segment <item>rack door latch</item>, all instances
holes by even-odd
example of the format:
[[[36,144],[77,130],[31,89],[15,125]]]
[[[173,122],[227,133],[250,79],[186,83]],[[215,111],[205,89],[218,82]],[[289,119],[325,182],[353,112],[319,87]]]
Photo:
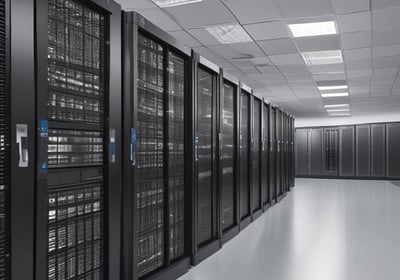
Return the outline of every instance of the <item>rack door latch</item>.
[[[28,153],[28,125],[26,124],[17,124],[16,127],[16,143],[18,144],[19,148],[19,158],[18,167],[28,167],[29,162]]]
[[[136,164],[136,155],[137,137],[137,130],[134,128],[132,128],[131,131],[131,138],[130,153],[130,157],[132,164],[132,166],[135,166]]]

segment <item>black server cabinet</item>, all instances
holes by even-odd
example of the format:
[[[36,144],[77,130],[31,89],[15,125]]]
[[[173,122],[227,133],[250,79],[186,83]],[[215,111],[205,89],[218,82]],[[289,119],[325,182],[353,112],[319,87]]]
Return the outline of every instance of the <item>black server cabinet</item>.
[[[354,126],[341,126],[339,136],[340,137],[339,146],[339,175],[344,177],[347,176],[354,176],[355,172],[355,133]]]
[[[36,279],[118,279],[120,275],[120,222],[120,167],[121,81],[121,10],[119,5],[112,1],[100,0],[87,1],[75,0],[36,1],[36,88],[37,92],[36,107],[37,136],[36,179]]]
[[[217,158],[218,154],[217,147],[217,139],[218,99],[220,88],[219,74],[220,68],[204,58],[193,53],[194,65],[194,133],[193,137],[194,149],[194,201],[194,211],[193,220],[194,224],[193,239],[193,264],[197,264],[215,252],[220,248],[220,222],[220,208],[218,196],[219,192],[217,181]]]
[[[301,176],[305,176],[309,175],[309,167],[308,160],[309,156],[308,149],[309,145],[308,144],[308,136],[309,132],[308,129],[296,129],[296,146],[295,150],[296,154],[296,175]]]
[[[400,178],[400,166],[399,162],[400,154],[400,123],[391,123],[386,125],[386,176],[389,178]]]
[[[356,176],[365,177],[369,177],[370,175],[370,138],[370,125],[369,124],[365,125],[357,125],[356,128],[356,156],[355,154],[356,160]]]
[[[219,198],[221,202],[221,224],[220,228],[221,232],[221,244],[225,243],[239,233],[239,226],[240,222],[239,215],[239,166],[238,158],[239,150],[238,139],[239,101],[239,81],[221,70],[221,88],[219,106],[219,157],[219,176],[220,194]]]
[[[371,124],[371,168],[370,172],[372,177],[386,177],[386,124]]]
[[[244,84],[241,84],[240,97],[240,110],[239,114],[240,122],[239,128],[240,134],[240,153],[239,157],[240,167],[240,221],[241,219],[240,225],[241,229],[247,226],[251,221],[251,204],[252,182],[251,157],[252,159],[251,150],[251,102],[252,90]]]
[[[312,128],[310,129],[309,130],[309,175],[312,176],[320,176],[322,175],[323,167],[323,129],[321,128]]]
[[[277,173],[277,149],[276,126],[276,114],[277,108],[272,106],[270,108],[270,127],[269,144],[270,142],[269,149],[270,153],[269,160],[269,182],[271,203],[276,203],[277,195],[277,185],[276,181]]]
[[[295,173],[296,166],[295,146],[295,134],[294,119],[292,116],[290,119],[290,143],[291,148],[290,155],[290,162],[291,160],[290,167],[290,186],[294,188],[295,182],[296,171]]]
[[[252,156],[251,160],[252,174],[252,207],[252,219],[254,220],[262,214],[262,200],[263,194],[262,194],[261,161],[262,135],[262,100],[253,95],[252,102]]]
[[[285,192],[288,192],[290,189],[289,184],[290,186],[289,177],[289,116],[286,112],[284,115],[285,122],[284,123],[284,149],[285,153],[284,160],[285,162],[284,167],[285,173],[284,177],[285,187]]]
[[[191,178],[190,174],[191,170],[190,144],[192,140],[191,133],[191,75],[192,68],[190,51],[180,45],[170,36],[135,12],[126,12],[123,21],[123,61],[124,77],[123,105],[124,145],[123,162],[124,182],[123,186],[122,249],[122,279],[150,278],[155,279],[174,279],[187,272],[190,265],[191,249]]]
[[[269,114],[269,103],[268,105],[264,99],[263,105],[262,124],[262,156],[261,160],[262,162],[261,166],[262,186],[262,195],[263,193],[262,199],[263,209],[265,210],[269,207],[270,203],[269,177],[269,133],[270,133],[269,129],[270,125],[269,120],[270,115]]]
[[[278,108],[277,107],[276,114],[276,140],[277,144],[276,155],[276,180],[277,198],[277,202],[279,202],[283,197],[284,192],[283,189],[283,142],[282,138],[283,134],[282,135],[283,130],[282,111]]]
[[[323,157],[324,169],[324,175],[329,176],[339,176],[339,128],[335,127],[331,128],[324,128],[324,153]]]
[[[10,126],[10,98],[9,69],[10,64],[9,49],[10,44],[9,29],[9,5],[8,1],[0,0],[0,186],[0,244],[0,279],[6,280],[10,279],[10,197]]]

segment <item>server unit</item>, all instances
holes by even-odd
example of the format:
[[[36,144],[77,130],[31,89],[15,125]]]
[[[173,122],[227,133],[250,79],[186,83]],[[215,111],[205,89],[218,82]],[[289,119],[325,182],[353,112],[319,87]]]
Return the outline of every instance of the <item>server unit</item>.
[[[355,172],[355,152],[355,137],[354,126],[344,126],[340,127],[339,140],[340,138],[339,145],[339,176],[354,176]]]
[[[270,206],[271,198],[270,199],[269,180],[269,139],[270,127],[269,118],[270,116],[269,109],[270,111],[269,104],[268,105],[264,99],[263,105],[262,124],[263,129],[262,130],[263,133],[262,138],[262,157],[261,159],[262,163],[261,167],[262,185],[262,192],[263,196],[262,201],[264,211]]]
[[[324,175],[329,176],[335,176],[339,175],[339,128],[334,127],[330,128],[324,128],[324,152],[323,156],[324,170]]]
[[[310,129],[309,130],[309,143],[308,141],[309,149],[308,147],[309,152],[308,157],[309,155],[309,175],[314,176],[321,176],[323,172],[323,129],[321,128],[312,128]]]
[[[262,212],[262,197],[263,199],[262,189],[261,164],[262,135],[262,113],[263,109],[262,104],[262,100],[253,95],[252,102],[252,155],[251,159],[252,163],[252,202],[252,218],[253,220],[260,216]]]
[[[270,110],[270,130],[269,141],[270,145],[269,146],[270,150],[269,163],[269,183],[270,191],[271,203],[276,203],[278,190],[277,192],[277,135],[276,130],[277,132],[276,119],[277,121],[276,114],[277,108],[271,105]]]
[[[10,43],[9,24],[9,5],[8,1],[0,0],[0,183],[1,187],[0,192],[0,273],[0,279],[9,280],[10,278],[10,194],[10,123],[10,102],[9,67],[10,63],[9,50]],[[22,144],[27,145],[21,141],[21,148],[23,148]],[[24,142],[27,141],[25,137]]]
[[[356,176],[362,177],[366,177],[370,176],[370,152],[371,148],[370,141],[370,125],[369,124],[365,125],[357,125],[356,128],[356,156],[355,154],[356,160]]]
[[[193,137],[194,149],[194,198],[193,202],[194,210],[193,220],[194,224],[193,245],[193,263],[196,264],[215,252],[220,248],[220,235],[219,222],[220,208],[218,196],[219,193],[217,181],[217,160],[216,155],[218,155],[217,146],[217,122],[218,104],[217,104],[220,88],[219,75],[220,71],[219,67],[202,57],[194,53],[194,114],[194,133]]]
[[[251,152],[251,103],[252,89],[241,83],[240,98],[240,124],[239,128],[240,134],[240,155],[239,159],[240,163],[240,218],[241,222],[240,225],[241,229],[247,226],[251,221],[251,202],[252,198],[251,196],[252,190],[251,158],[252,157]]]
[[[130,12],[124,14],[124,44],[123,48],[124,88],[124,137],[126,141],[124,145],[124,170],[123,209],[123,267],[123,279],[134,279],[143,278],[174,279],[187,272],[190,265],[191,247],[191,202],[191,175],[190,177],[192,159],[190,155],[191,132],[191,54],[189,50],[181,46],[170,36],[136,13]]]
[[[370,168],[371,176],[376,177],[386,177],[386,124],[371,124],[371,141],[370,139],[371,149],[370,154],[371,166]]]
[[[400,154],[400,145],[399,147],[400,139],[400,123],[391,123],[386,125],[386,176],[390,178],[400,178],[400,166],[399,162]]]
[[[221,243],[225,243],[239,233],[239,226],[240,222],[239,215],[239,165],[238,156],[240,151],[238,143],[239,141],[238,129],[239,113],[239,81],[233,77],[222,71],[221,76],[221,85],[219,113],[219,176],[221,211],[220,217]]]

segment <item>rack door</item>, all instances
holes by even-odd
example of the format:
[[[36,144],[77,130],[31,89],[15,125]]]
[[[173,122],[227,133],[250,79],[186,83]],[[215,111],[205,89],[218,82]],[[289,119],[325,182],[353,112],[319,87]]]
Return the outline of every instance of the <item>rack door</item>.
[[[270,113],[270,133],[269,137],[270,149],[269,163],[270,161],[269,168],[269,180],[270,184],[269,184],[271,196],[271,200],[272,200],[276,201],[277,197],[276,170],[277,169],[276,164],[277,149],[276,134],[276,108],[272,107],[271,106]]]
[[[309,175],[308,172],[309,167],[308,166],[308,157],[309,159],[308,150],[308,129],[296,129],[296,175],[305,176],[305,175]]]
[[[356,176],[366,177],[370,176],[370,139],[370,125],[357,125],[356,128],[356,156],[355,154],[356,160]]]
[[[339,155],[339,176],[354,176],[355,172],[355,162],[354,158],[355,148],[355,139],[354,126],[346,126],[344,127],[340,127],[340,132]]]
[[[387,177],[394,178],[400,178],[400,166],[399,162],[400,154],[400,145],[399,147],[400,139],[400,123],[391,123],[386,125],[386,144],[387,150],[386,159],[386,165]]]
[[[283,165],[283,152],[282,127],[282,115],[281,111],[277,109],[276,112],[276,140],[277,144],[276,155],[276,180],[277,196],[280,197],[283,193],[283,182],[282,177],[283,171],[282,173]]]
[[[312,128],[309,132],[309,160],[310,174],[308,175],[315,176],[320,176],[322,175],[323,167],[323,129],[321,128]]]
[[[263,205],[267,205],[270,201],[269,180],[269,106],[266,104],[264,104],[263,107],[262,136],[262,164],[261,173],[262,173]]]
[[[339,171],[339,159],[338,161],[339,153],[339,129],[337,128],[328,128],[324,129],[324,171],[325,175],[336,176],[338,175]]]
[[[386,124],[371,124],[371,176],[376,177],[384,177],[386,174]]]
[[[253,97],[253,134],[252,165],[252,211],[253,213],[262,208],[262,200],[261,177],[261,147],[262,129],[261,131],[262,125],[262,103],[260,99]]]
[[[235,163],[236,159],[236,150],[237,144],[236,138],[237,118],[238,114],[236,114],[237,94],[237,85],[232,84],[224,80],[220,103],[221,113],[220,134],[221,132],[220,147],[221,187],[222,190],[221,201],[222,214],[221,212],[222,226],[222,231],[224,232],[237,224],[237,198],[236,175],[236,167]]]
[[[250,216],[251,213],[250,208],[250,174],[250,169],[249,165],[250,155],[250,111],[250,94],[243,90],[241,90],[240,99],[240,215],[241,219],[243,219]]]

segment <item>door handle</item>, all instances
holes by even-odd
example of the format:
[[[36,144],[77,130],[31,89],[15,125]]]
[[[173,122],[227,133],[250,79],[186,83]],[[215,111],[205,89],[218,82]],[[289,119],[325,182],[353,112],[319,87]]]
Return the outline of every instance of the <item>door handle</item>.
[[[16,127],[16,143],[18,144],[19,150],[19,158],[18,167],[28,167],[29,163],[28,152],[29,152],[28,147],[28,125],[26,124],[17,124]]]

